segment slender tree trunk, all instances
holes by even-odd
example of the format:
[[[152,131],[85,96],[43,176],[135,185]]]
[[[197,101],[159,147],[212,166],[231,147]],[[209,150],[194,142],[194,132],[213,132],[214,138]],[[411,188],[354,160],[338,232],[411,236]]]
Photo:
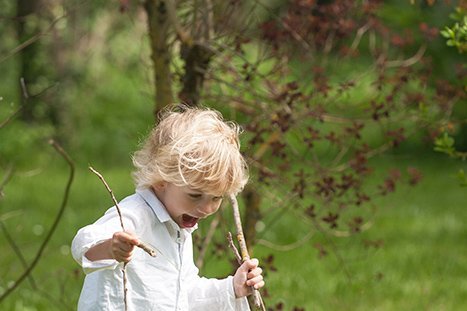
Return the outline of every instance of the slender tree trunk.
[[[183,87],[179,95],[180,100],[188,105],[195,106],[199,104],[200,95],[202,90],[206,71],[208,70],[210,60],[214,53],[205,45],[196,43],[190,46],[183,44],[181,54],[185,62],[185,72],[183,78]]]
[[[152,52],[151,56],[154,66],[155,101],[155,106],[154,110],[155,116],[164,107],[172,103],[173,103],[172,84],[172,76],[170,67],[171,53],[168,43],[168,33],[170,25],[165,1],[161,0],[146,0],[144,6],[147,13],[148,21],[148,27]]]

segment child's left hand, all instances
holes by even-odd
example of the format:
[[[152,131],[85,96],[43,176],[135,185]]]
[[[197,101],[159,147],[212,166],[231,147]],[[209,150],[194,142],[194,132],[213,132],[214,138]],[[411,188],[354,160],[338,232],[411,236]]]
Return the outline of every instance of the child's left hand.
[[[250,295],[252,292],[252,288],[259,289],[265,285],[262,274],[262,269],[258,266],[259,262],[258,259],[251,259],[244,262],[237,270],[233,278],[234,289],[236,298],[238,298]]]

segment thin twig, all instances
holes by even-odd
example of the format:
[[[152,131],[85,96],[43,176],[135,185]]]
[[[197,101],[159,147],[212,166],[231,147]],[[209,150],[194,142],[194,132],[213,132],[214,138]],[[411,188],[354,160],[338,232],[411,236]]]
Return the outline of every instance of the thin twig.
[[[229,245],[230,249],[231,248],[238,263],[240,266],[242,263],[242,258],[238,250],[233,241],[232,235],[230,231],[229,233],[228,231],[227,238]]]
[[[126,231],[123,222],[123,218],[122,214],[121,209],[116,199],[112,190],[107,183],[102,174],[97,171],[94,168],[90,167],[89,168],[93,173],[97,175],[104,185],[108,191],[116,208],[117,212],[119,216],[120,224],[123,231]],[[156,251],[150,246],[146,243],[140,240],[140,244],[136,246],[143,250],[147,253],[152,257],[156,257]]]
[[[121,227],[123,231],[126,231],[124,226],[123,219],[120,207],[119,208],[118,202],[115,197],[113,193],[113,190],[111,189],[102,175],[92,167],[90,165],[89,170],[91,171],[98,176],[101,181],[104,185],[109,193],[116,208],[119,218]]]
[[[106,188],[109,193],[116,208],[119,218],[122,231],[126,231],[124,226],[122,213],[117,201],[113,193],[113,191],[109,186],[102,174],[101,174],[96,170],[90,166],[89,169],[91,171],[99,178]],[[128,310],[127,295],[128,290],[127,286],[127,282],[126,267],[127,263],[124,263],[122,269],[123,289],[124,293],[123,297],[124,303],[124,310],[126,311]],[[141,241],[137,246],[147,252],[150,256],[155,257],[156,253],[150,246]]]
[[[273,243],[267,240],[261,239],[257,240],[257,244],[259,244],[277,251],[290,251],[299,247],[303,245],[309,241],[314,234],[314,231],[309,231],[308,233],[299,240],[289,244],[285,245],[281,245]]]
[[[0,187],[0,198],[3,197],[3,189],[6,185],[11,179],[13,175],[13,170],[14,172],[13,166],[9,165],[7,169],[2,181],[1,180]]]
[[[68,14],[65,14],[61,16],[52,21],[45,31],[40,32],[36,34],[13,49],[8,53],[2,57],[0,59],[0,63],[4,62],[6,60],[37,41],[42,37],[49,33],[61,19],[66,18]]]
[[[29,98],[29,94],[27,88],[24,78],[25,77],[21,77],[20,80],[20,84],[22,91],[24,99],[28,99]]]
[[[204,258],[206,254],[209,245],[220,222],[220,218],[221,214],[217,213],[214,219],[211,221],[209,229],[203,242],[203,244],[199,253],[198,258],[196,262],[196,266],[200,269],[202,268],[204,262]]]
[[[119,218],[122,231],[125,231],[122,215],[120,208],[111,188],[110,188],[102,175],[97,171],[91,167],[88,168],[93,172],[93,173],[97,175],[104,185],[110,194],[113,201],[117,210]],[[126,267],[126,263],[124,263],[122,268],[123,290],[124,310],[126,311],[128,310],[127,297],[127,284]]]
[[[238,202],[234,194],[230,194],[229,197],[233,210],[234,219],[236,227],[236,231],[237,239],[239,243],[242,260],[244,262],[250,259],[246,243],[243,232],[238,204]],[[257,289],[252,288],[253,290],[254,303],[256,308],[266,311],[266,309],[260,293]]]
[[[3,221],[1,219],[0,221],[0,226],[2,230],[5,237],[10,245],[10,246],[16,254],[24,268],[27,269],[28,265],[20,249],[16,243],[14,239],[10,234]],[[32,275],[28,275],[28,277],[31,287],[35,290],[37,290],[37,286],[35,281]]]
[[[426,50],[426,45],[422,45],[418,50],[415,55],[405,60],[400,60],[388,61],[386,65],[388,68],[395,67],[407,67],[411,66],[420,61],[424,54]]]
[[[165,3],[168,18],[176,32],[177,36],[181,42],[187,44],[188,46],[192,46],[193,40],[190,36],[183,28],[178,19],[176,12],[176,5],[174,1],[175,0],[166,0]]]
[[[0,129],[1,129],[6,126],[9,122],[13,120],[16,115],[18,115],[21,110],[22,110],[23,106],[21,106],[12,113],[5,119],[0,123]]]
[[[44,250],[58,226],[66,207],[72,182],[74,177],[74,165],[71,159],[68,155],[58,143],[53,140],[48,141],[55,149],[66,161],[70,168],[70,172],[68,180],[65,188],[65,192],[63,198],[60,208],[50,229],[48,233],[42,243],[35,257],[27,269],[23,273],[0,297],[0,303],[20,285],[30,274],[39,261]]]

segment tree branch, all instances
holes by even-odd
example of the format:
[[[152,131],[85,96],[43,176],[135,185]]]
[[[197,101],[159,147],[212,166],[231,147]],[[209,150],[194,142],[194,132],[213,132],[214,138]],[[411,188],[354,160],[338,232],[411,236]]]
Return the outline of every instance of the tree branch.
[[[67,14],[65,14],[61,16],[52,21],[48,28],[44,31],[38,33],[13,49],[8,53],[4,56],[0,58],[0,63],[1,63],[9,58],[13,56],[27,47],[37,41],[43,36],[49,33],[59,21],[67,16]]]
[[[411,66],[420,61],[424,54],[426,50],[426,45],[421,45],[416,54],[409,58],[405,60],[400,60],[388,61],[386,65],[388,67],[407,67]]]
[[[238,202],[234,194],[229,195],[230,202],[232,206],[234,218],[236,229],[236,234],[238,242],[240,246],[241,257],[243,262],[250,259],[249,253],[248,252],[246,243],[243,232],[238,204]],[[254,302],[256,308],[266,311],[266,309],[260,293],[258,290],[253,288],[253,292]]]
[[[96,174],[101,181],[102,182],[109,193],[114,204],[117,210],[117,211],[119,218],[121,227],[123,231],[126,231],[125,228],[123,221],[123,218],[120,206],[119,206],[118,202],[115,197],[112,190],[104,178],[103,175],[93,168],[89,166],[89,170]],[[156,257],[156,253],[155,250],[153,250],[151,246],[140,240],[140,244],[136,246],[140,248],[143,250],[147,253],[152,257]]]
[[[209,245],[220,222],[220,218],[221,214],[217,213],[214,219],[211,221],[210,226],[202,245],[198,258],[196,262],[196,265],[200,270],[203,265],[205,256]]]
[[[232,250],[234,254],[235,258],[236,259],[238,264],[241,265],[242,263],[242,258],[238,250],[233,241],[232,235],[231,232],[228,232],[227,237],[227,241],[228,239],[229,246]]]
[[[55,231],[61,219],[66,207],[72,182],[73,182],[75,168],[72,160],[59,144],[53,140],[48,141],[55,149],[65,160],[69,166],[70,170],[69,177],[65,188],[65,192],[63,198],[60,208],[50,229],[48,233],[42,243],[35,257],[27,269],[23,273],[0,297],[0,303],[18,287],[30,274],[39,261],[43,252]]]

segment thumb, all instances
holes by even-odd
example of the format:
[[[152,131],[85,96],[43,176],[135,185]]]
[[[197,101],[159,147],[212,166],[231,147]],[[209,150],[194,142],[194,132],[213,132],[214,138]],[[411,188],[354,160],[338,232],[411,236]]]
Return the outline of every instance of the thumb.
[[[137,236],[132,233],[128,232],[123,232],[121,236],[123,242],[125,242],[131,245],[135,245],[136,246],[140,244],[140,242]]]

